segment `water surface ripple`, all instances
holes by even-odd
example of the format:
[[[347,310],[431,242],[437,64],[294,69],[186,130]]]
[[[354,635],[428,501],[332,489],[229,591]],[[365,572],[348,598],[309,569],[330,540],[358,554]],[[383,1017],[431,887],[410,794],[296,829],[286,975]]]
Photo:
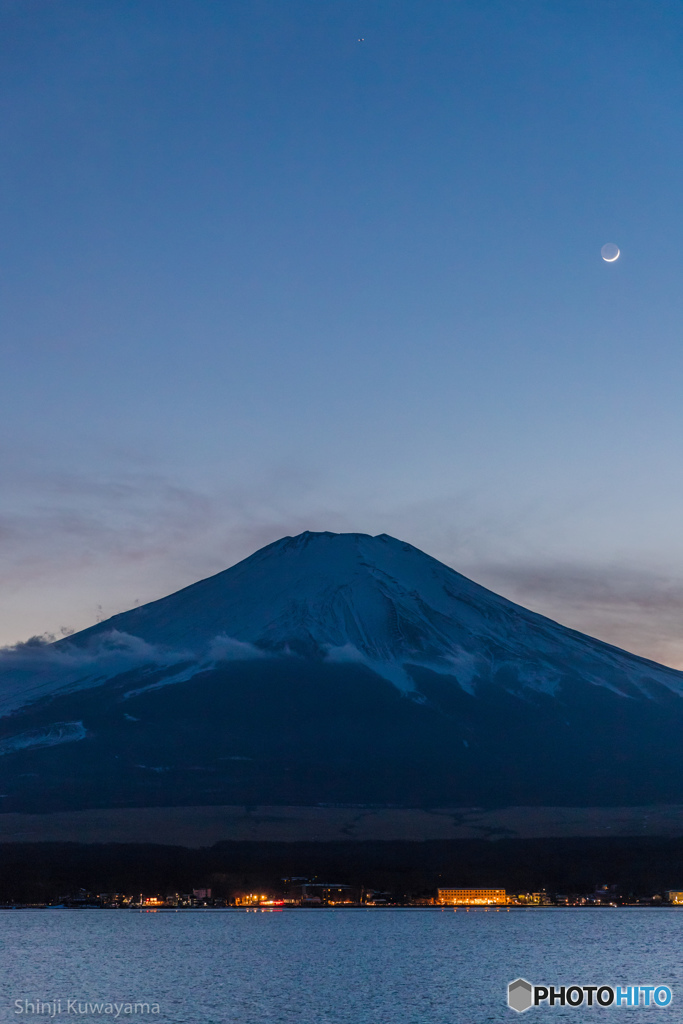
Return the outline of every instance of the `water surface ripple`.
[[[637,1012],[637,1020],[683,1024],[683,910],[637,909],[492,911],[370,910],[142,912],[86,910],[0,911],[0,1020],[33,1021],[47,1018],[16,1013],[14,1000],[62,1000],[61,1020],[113,1020],[112,1015],[67,1015],[66,1000],[159,1003],[160,1015],[119,1016],[119,1020],[155,1020],[175,1024],[461,1024],[512,1021],[621,1020]],[[674,991],[673,1003],[665,1009],[535,1009],[519,1018],[505,1004],[507,982],[521,975],[534,983],[668,984]]]

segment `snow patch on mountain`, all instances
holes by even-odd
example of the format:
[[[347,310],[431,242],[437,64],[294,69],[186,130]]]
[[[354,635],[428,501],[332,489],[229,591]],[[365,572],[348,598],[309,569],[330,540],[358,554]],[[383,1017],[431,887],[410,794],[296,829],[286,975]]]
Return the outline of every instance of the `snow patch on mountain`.
[[[361,651],[351,642],[340,646],[329,645],[323,659],[326,663],[335,664],[349,664],[362,665],[393,684],[404,693],[410,693],[414,691],[415,685],[409,674],[401,663],[395,660],[376,660]]]
[[[54,723],[45,728],[25,732],[0,740],[0,756],[31,748],[50,747],[84,739],[87,733],[82,721],[75,722],[62,722]]]
[[[484,667],[482,659],[463,648],[455,648],[452,653],[446,655],[446,662],[450,664],[461,688],[471,695],[475,694],[474,680],[481,674]]]

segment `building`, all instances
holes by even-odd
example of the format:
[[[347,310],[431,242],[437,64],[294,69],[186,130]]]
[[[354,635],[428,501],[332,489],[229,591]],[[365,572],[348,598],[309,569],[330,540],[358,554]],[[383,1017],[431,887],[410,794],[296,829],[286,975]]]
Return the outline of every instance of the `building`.
[[[668,890],[665,894],[668,901],[673,904],[683,904],[683,891],[673,890]]]
[[[358,903],[358,895],[351,886],[341,883],[328,883],[308,882],[301,885],[301,899],[302,905],[311,904],[338,905]]]
[[[507,901],[506,889],[469,889],[439,888],[437,894],[437,903],[444,905],[505,905]]]
[[[362,902],[368,906],[386,906],[395,902],[392,892],[369,889],[365,893]]]
[[[269,900],[268,894],[246,893],[235,895],[234,902],[236,906],[242,906],[251,907],[263,905]]]
[[[542,892],[529,893],[529,892],[515,894],[508,899],[520,905],[531,906],[540,906],[549,905],[550,901],[544,889]],[[566,901],[569,897],[561,897]]]

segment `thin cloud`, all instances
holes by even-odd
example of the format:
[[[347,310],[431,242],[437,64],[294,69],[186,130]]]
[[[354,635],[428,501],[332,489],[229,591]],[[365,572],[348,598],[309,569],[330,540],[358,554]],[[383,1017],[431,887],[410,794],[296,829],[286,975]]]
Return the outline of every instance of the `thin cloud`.
[[[15,494],[15,506],[0,508],[0,618],[6,643],[35,632],[81,629],[99,619],[162,596],[230,566],[267,543],[307,529],[350,529],[350,524],[344,515],[319,505],[315,480],[280,472],[262,480],[234,486],[210,494],[179,485],[159,474],[137,471],[114,478],[93,479],[71,473],[51,473],[35,478],[24,472],[9,480],[4,495]]]
[[[51,635],[33,637],[27,641],[0,649],[0,716],[10,714],[17,709],[49,695],[96,687],[117,676],[135,669],[151,671],[170,669],[170,676],[143,687],[136,692],[167,685],[219,664],[267,657],[266,653],[252,645],[221,634],[213,638],[199,651],[169,648],[149,643],[138,637],[116,630],[108,630],[78,644],[65,640],[55,644]],[[177,674],[176,667],[190,665],[185,673]]]
[[[0,649],[0,715],[5,715],[50,693],[75,688],[79,689],[99,685],[103,680],[136,667],[173,665],[190,656],[187,652],[164,650],[149,644],[139,638],[112,630],[84,647],[78,647],[63,640],[58,646],[48,642],[52,637],[33,637],[28,641]]]
[[[581,607],[590,604],[594,606],[632,608],[643,610],[666,610],[674,608],[683,611],[683,581],[644,570],[611,566],[607,567],[581,566],[560,563],[546,566],[520,565],[486,565],[483,571],[520,593],[537,594]]]
[[[564,563],[537,565],[481,563],[473,568],[472,575],[479,582],[515,601],[581,631],[638,654],[677,668],[683,668],[683,580],[641,568],[616,566],[580,566]]]

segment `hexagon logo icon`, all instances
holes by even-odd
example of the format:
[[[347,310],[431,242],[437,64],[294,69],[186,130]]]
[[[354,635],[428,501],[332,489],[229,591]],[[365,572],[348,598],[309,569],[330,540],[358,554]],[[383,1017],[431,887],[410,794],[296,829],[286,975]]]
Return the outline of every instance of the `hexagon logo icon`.
[[[531,1007],[533,1002],[532,993],[533,992],[532,985],[525,979],[519,978],[508,984],[508,1006],[517,1012],[523,1012]]]

